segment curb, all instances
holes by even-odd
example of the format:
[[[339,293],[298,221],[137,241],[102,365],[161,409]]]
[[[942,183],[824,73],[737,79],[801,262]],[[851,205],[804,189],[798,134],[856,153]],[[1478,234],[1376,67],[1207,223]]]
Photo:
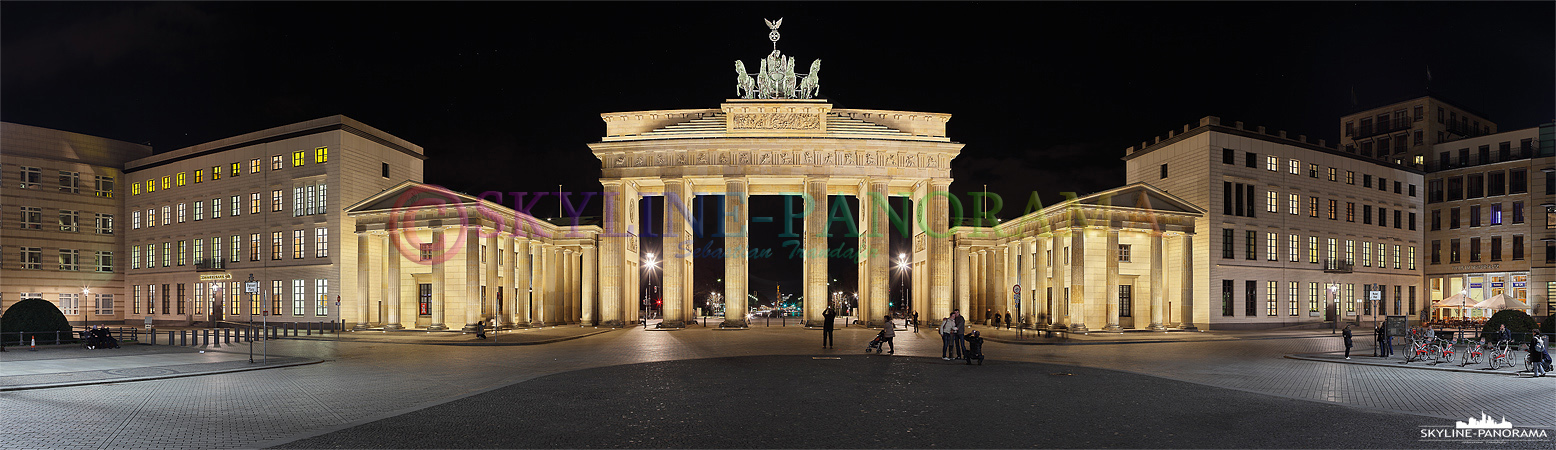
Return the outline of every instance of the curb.
[[[524,342],[499,342],[495,343],[471,342],[426,342],[353,339],[337,339],[302,337],[292,337],[276,338],[276,340],[289,340],[312,341],[370,343],[395,344],[426,345],[461,346],[474,346],[478,347],[499,346],[519,346],[547,344],[593,336],[616,330],[616,328],[610,328],[579,335]]]
[[[0,392],[70,387],[155,380],[198,376],[242,372],[317,364],[326,361],[321,359],[316,359],[297,362],[263,366],[231,369],[138,377],[132,377],[85,381],[0,387]]]
[[[1402,364],[1399,359],[1393,359],[1391,363],[1375,362],[1360,360],[1338,360],[1309,356],[1302,354],[1290,354],[1283,356],[1288,359],[1345,364],[1385,367],[1404,368],[1423,370],[1484,374],[1507,375],[1522,377],[1519,371],[1509,372],[1501,372],[1502,369],[1493,370],[1464,367],[1441,367],[1418,365]]]
[[[984,340],[1006,344],[1023,345],[1107,345],[1130,344],[1176,343],[1219,342],[1288,339],[1311,339],[1330,338],[1327,336],[1298,336],[1276,337],[1232,338],[1192,339],[1187,340],[1169,339],[1141,340],[1104,341],[1092,342],[1040,342],[983,336]],[[1072,340],[1074,338],[1061,338]]]

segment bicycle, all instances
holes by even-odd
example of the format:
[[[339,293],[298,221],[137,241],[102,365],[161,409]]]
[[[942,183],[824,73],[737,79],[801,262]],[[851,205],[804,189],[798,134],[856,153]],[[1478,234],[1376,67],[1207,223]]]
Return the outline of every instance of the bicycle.
[[[1430,341],[1423,336],[1419,330],[1410,330],[1407,351],[1405,358],[1405,362],[1421,361],[1431,354],[1431,350]]]
[[[1484,341],[1475,341],[1468,346],[1461,355],[1460,366],[1464,367],[1470,364],[1478,364],[1481,360],[1485,351],[1485,345]]]
[[[1445,362],[1452,362],[1455,351],[1455,345],[1451,340],[1443,339],[1436,339],[1433,345],[1433,353],[1435,356],[1433,364],[1439,364]]]

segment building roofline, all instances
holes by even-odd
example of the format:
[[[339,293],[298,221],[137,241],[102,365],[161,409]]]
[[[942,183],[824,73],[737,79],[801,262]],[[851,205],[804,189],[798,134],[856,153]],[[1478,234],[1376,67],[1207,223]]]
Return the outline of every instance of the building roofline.
[[[180,161],[233,149],[336,130],[344,131],[385,146],[422,160],[427,159],[421,147],[343,115],[335,115],[318,119],[281,126],[221,139],[131,161],[124,166],[127,173],[148,169]]]
[[[1425,95],[1419,96],[1404,100],[1380,104],[1375,105],[1367,108],[1353,109],[1346,113],[1341,115],[1342,119],[1344,117],[1355,115],[1362,112],[1388,108],[1397,105],[1411,103],[1419,101],[1423,99],[1430,99],[1438,102],[1447,104],[1464,112],[1469,113],[1482,119],[1495,124],[1495,121],[1487,115],[1477,110],[1463,106],[1460,102],[1453,101],[1432,93],[1430,91]]]
[[[1212,131],[1300,147],[1311,150],[1409,172],[1424,175],[1424,171],[1415,168],[1386,161],[1362,157],[1358,155],[1345,152],[1327,144],[1321,138],[1317,143],[1309,142],[1306,135],[1298,135],[1295,139],[1287,137],[1285,131],[1281,130],[1269,135],[1261,125],[1254,130],[1245,129],[1242,122],[1236,122],[1231,126],[1223,125],[1219,117],[1213,116],[1202,117],[1197,127],[1192,124],[1184,126],[1182,132],[1171,130],[1165,139],[1157,137],[1152,141],[1142,143],[1138,148],[1134,146],[1128,147],[1122,160],[1128,161],[1155,150],[1203,133]]]

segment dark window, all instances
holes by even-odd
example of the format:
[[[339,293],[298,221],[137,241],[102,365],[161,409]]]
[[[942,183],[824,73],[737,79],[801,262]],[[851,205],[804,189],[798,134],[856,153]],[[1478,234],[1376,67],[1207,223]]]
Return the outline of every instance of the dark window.
[[[1240,216],[1244,216],[1245,204],[1244,191],[1241,184],[1235,185],[1235,215]]]
[[[1441,221],[1442,217],[1440,209],[1435,209],[1431,211],[1431,216],[1430,231],[1437,231],[1441,230]]]
[[[1245,152],[1245,166],[1249,168],[1257,168],[1257,154],[1253,152]]]
[[[1363,187],[1368,188],[1372,188],[1372,176],[1367,174],[1363,174]]]
[[[1521,235],[1514,235],[1512,241],[1512,260],[1519,261],[1524,259],[1524,237]]]
[[[1164,179],[1168,177],[1168,164],[1160,164],[1160,179]]]
[[[1361,143],[1361,154],[1366,157],[1372,157],[1373,153],[1372,149],[1374,144],[1370,141]]]
[[[1506,174],[1502,171],[1494,171],[1486,174],[1487,186],[1487,196],[1495,196],[1504,195],[1506,191]]]
[[[1416,194],[1416,190],[1417,186],[1413,184],[1409,184],[1411,185],[1408,185],[1408,194],[1410,197],[1414,197],[1418,194]]]
[[[1470,262],[1479,262],[1481,259],[1481,242],[1479,237],[1472,237],[1469,242]]]
[[[1545,249],[1545,263],[1556,263],[1556,242],[1546,242]]]
[[[1245,198],[1246,204],[1247,217],[1255,217],[1255,204],[1254,185],[1244,185],[1244,189],[1246,190],[1246,194]]]
[[[1527,193],[1527,169],[1511,169],[1509,172],[1509,183],[1508,194],[1520,194]]]
[[[1460,228],[1461,209],[1458,207],[1450,208],[1449,221],[1449,229],[1456,229]]]
[[[1388,209],[1380,207],[1378,210],[1378,225],[1382,227],[1386,227],[1387,225]]]
[[[1362,216],[1363,224],[1371,224],[1372,222],[1371,216],[1372,210],[1371,205],[1363,205]]]
[[[1490,238],[1490,261],[1495,262],[1502,260],[1502,240],[1500,236],[1494,236]]]
[[[1439,152],[1438,165],[1438,170],[1446,169],[1452,167],[1450,161],[1449,152]],[[1441,140],[1441,136],[1439,134],[1439,141]]]
[[[1428,194],[1427,203],[1439,203],[1445,201],[1445,195],[1444,180],[1433,180],[1428,182]]]
[[[1413,121],[1421,121],[1425,119],[1424,110],[1424,106],[1414,106],[1412,112],[1413,117]]]
[[[1222,316],[1233,316],[1233,280],[1223,280],[1222,287]]]
[[[1402,293],[1403,291],[1402,286],[1397,286],[1397,284],[1394,288],[1394,314],[1406,314],[1402,310]]]
[[[1469,208],[1469,227],[1473,228],[1481,226],[1481,209],[1480,205],[1471,205]]]
[[[1445,123],[1444,108],[1438,106],[1437,111],[1437,119],[1438,123]]]
[[[1407,292],[1408,290],[1408,304],[1410,309],[1404,313],[1406,314],[1413,314],[1416,310],[1416,286],[1409,286]]]
[[[1480,145],[1477,149],[1478,164],[1486,164],[1490,163],[1490,145]]]
[[[1430,264],[1436,265],[1441,263],[1441,241],[1435,240],[1431,242],[1431,249]]]
[[[1511,149],[1511,141],[1507,142],[1500,142],[1498,149],[1498,161],[1508,161],[1513,159]]]
[[[1257,282],[1253,280],[1246,281],[1245,306],[1245,315],[1251,317],[1257,315],[1257,303],[1258,299],[1257,294]]]
[[[387,163],[382,163],[381,169],[382,171],[382,177],[384,178],[388,178],[390,177],[389,170],[389,164]]]
[[[1250,230],[1246,231],[1245,250],[1245,259],[1250,260],[1257,260],[1257,232]]]
[[[1126,284],[1121,284],[1119,287],[1119,307],[1118,311],[1120,317],[1131,317],[1132,305],[1132,285]]]
[[[1447,201],[1453,201],[1462,200],[1464,197],[1464,177],[1452,177],[1447,179]]]
[[[1398,210],[1393,210],[1393,219],[1394,223],[1393,227],[1397,229],[1401,228],[1402,216],[1402,211]],[[1413,230],[1413,223],[1412,228]]]
[[[1484,196],[1484,174],[1470,174],[1466,176],[1466,198],[1480,198]]]
[[[1235,153],[1233,149],[1225,148],[1227,149],[1223,149],[1223,156],[1222,160],[1223,164],[1234,164]]]
[[[1402,183],[1398,181],[1393,182],[1394,189],[1393,190],[1395,194],[1400,194],[1402,190]]]
[[[1234,258],[1234,230],[1230,229],[1223,229],[1222,244],[1222,250],[1223,258],[1229,259]]]
[[[1469,156],[1469,148],[1458,149],[1458,164],[1461,166],[1466,166],[1470,165]]]
[[[1380,191],[1387,191],[1388,184],[1385,178],[1379,176],[1377,185]]]
[[[1412,231],[1416,230],[1416,212],[1412,212],[1408,214],[1408,229]]]
[[[1548,172],[1545,172],[1545,195],[1556,195],[1556,171],[1552,171]]]
[[[1460,239],[1451,239],[1449,245],[1449,264],[1458,264],[1460,261]]]
[[[1512,223],[1519,224],[1524,222],[1524,211],[1523,202],[1520,201],[1512,202]]]
[[[1234,201],[1233,196],[1233,183],[1229,182],[1223,182],[1223,191],[1224,215],[1234,215],[1234,205],[1240,209],[1241,205],[1240,204],[1241,191],[1238,192],[1239,201]]]

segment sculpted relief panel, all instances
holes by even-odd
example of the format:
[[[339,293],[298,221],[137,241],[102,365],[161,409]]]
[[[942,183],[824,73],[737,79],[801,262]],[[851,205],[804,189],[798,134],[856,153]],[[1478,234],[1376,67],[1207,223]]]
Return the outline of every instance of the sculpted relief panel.
[[[821,130],[821,115],[817,114],[791,113],[737,113],[731,115],[730,120],[733,128],[739,130],[770,130],[774,129],[789,130]]]
[[[940,168],[936,154],[857,151],[760,151],[738,150],[703,150],[684,152],[660,152],[632,155],[618,153],[604,158],[606,168],[659,167],[698,165],[779,165],[864,166],[918,168]]]

